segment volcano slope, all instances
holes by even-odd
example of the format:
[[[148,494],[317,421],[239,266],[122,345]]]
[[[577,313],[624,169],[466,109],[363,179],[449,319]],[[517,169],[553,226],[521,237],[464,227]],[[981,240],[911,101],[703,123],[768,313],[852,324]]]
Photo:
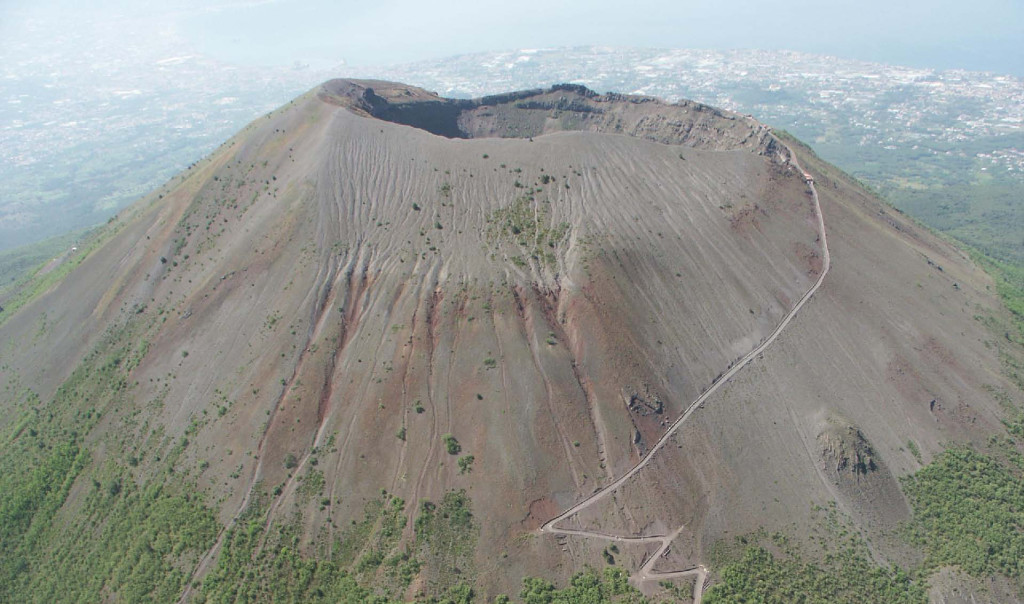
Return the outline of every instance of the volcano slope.
[[[816,506],[833,506],[871,541],[871,556],[882,565],[921,555],[891,534],[911,513],[898,481],[952,442],[982,443],[1003,429],[1004,406],[1020,402],[1020,390],[1000,373],[999,345],[978,315],[1002,313],[988,277],[955,248],[919,229],[795,143],[784,144],[761,123],[694,103],[677,104],[564,86],[468,101],[445,100],[419,89],[385,82],[335,80],[256,121],[207,158],[118,216],[80,249],[45,267],[2,305],[0,343],[3,548],[0,590],[12,600],[129,601],[365,600],[373,593],[397,600],[426,595],[517,593],[526,575],[561,581],[612,556],[600,535],[673,538],[622,544],[616,565],[638,571],[636,586],[653,594],[648,575],[710,564],[714,545],[764,528],[810,542]],[[821,288],[768,347],[695,409],[644,467],[608,495],[556,524],[577,534],[539,530],[543,525],[632,469],[697,397],[770,335],[822,275],[822,214],[833,261]],[[817,176],[820,212],[801,169]]]

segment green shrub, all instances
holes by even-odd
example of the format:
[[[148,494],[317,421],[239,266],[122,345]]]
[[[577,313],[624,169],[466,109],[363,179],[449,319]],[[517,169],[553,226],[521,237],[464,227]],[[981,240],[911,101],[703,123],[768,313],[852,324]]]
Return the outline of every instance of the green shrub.
[[[923,459],[919,448],[917,444],[912,440],[908,440],[907,447],[915,459],[919,463],[923,464]]]
[[[442,436],[446,451],[450,455],[456,455],[461,452],[461,446],[457,440],[452,434],[446,434]]]

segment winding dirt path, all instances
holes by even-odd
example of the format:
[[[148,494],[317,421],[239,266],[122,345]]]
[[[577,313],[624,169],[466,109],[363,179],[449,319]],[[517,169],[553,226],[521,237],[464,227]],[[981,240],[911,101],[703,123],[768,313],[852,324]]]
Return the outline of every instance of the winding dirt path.
[[[818,278],[784,317],[769,336],[737,362],[686,408],[683,414],[673,422],[647,454],[631,469],[613,482],[577,503],[543,525],[538,530],[543,533],[579,536],[633,544],[661,543],[661,546],[633,577],[640,583],[651,580],[663,580],[693,576],[697,578],[694,588],[693,600],[695,604],[700,604],[708,571],[704,566],[675,571],[659,572],[653,570],[654,564],[667,552],[670,545],[684,527],[680,527],[668,535],[641,537],[625,537],[578,529],[565,529],[555,526],[560,522],[600,501],[615,491],[646,466],[658,451],[667,444],[670,439],[691,415],[724,384],[772,344],[800,310],[821,286],[830,268],[830,256],[819,198],[812,179],[807,179],[807,184],[812,196],[817,214],[819,234],[823,256],[822,270]],[[793,150],[780,140],[774,139],[789,152],[789,162],[801,175],[805,174]]]

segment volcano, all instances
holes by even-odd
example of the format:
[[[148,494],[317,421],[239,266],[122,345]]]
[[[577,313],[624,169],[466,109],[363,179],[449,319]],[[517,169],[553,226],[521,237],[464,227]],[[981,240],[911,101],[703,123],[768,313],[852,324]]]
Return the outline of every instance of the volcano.
[[[957,248],[915,224],[798,142],[751,118],[691,102],[670,104],[648,97],[597,93],[573,84],[470,100],[445,99],[415,87],[380,81],[332,80],[257,120],[200,162],[131,207],[1,301],[0,329],[3,555],[0,589],[14,601],[213,601],[410,599],[473,592],[480,600],[519,592],[525,576],[561,584],[589,567],[619,569],[640,590],[653,596],[680,582],[677,596],[699,598],[717,579],[716,546],[743,535],[785,533],[791,541],[811,543],[820,509],[839,515],[870,543],[870,557],[881,566],[921,558],[920,549],[893,536],[913,514],[900,483],[953,442],[982,443],[1004,430],[1007,396],[1018,402],[1022,391],[1003,373],[997,337],[979,315],[1004,313],[990,277]],[[953,578],[935,593],[954,593],[963,579]]]

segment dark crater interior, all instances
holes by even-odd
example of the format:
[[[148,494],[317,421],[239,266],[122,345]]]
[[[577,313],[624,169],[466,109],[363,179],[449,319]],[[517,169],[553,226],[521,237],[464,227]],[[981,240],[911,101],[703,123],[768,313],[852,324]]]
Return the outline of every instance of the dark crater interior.
[[[758,124],[698,103],[685,101],[671,105],[650,97],[616,94],[599,94],[581,85],[562,84],[546,89],[536,89],[470,99],[448,99],[415,87],[389,82],[369,80],[332,80],[322,86],[318,94],[326,102],[341,105],[373,118],[414,127],[446,138],[457,139],[498,137],[507,138],[529,138],[556,131],[586,131],[622,134],[668,144],[682,144],[694,147],[725,149],[760,146],[763,133]]]

